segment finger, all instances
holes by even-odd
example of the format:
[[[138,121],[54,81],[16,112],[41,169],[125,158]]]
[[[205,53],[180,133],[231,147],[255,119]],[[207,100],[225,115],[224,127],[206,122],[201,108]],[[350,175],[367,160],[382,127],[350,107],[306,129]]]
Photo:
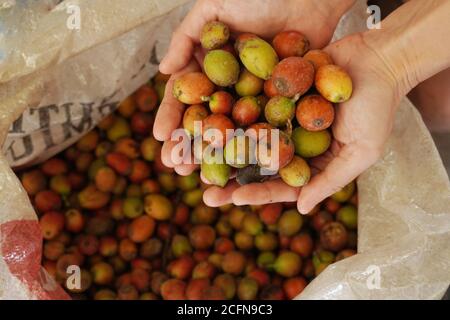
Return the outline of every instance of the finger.
[[[175,172],[180,175],[185,176],[189,175],[197,169],[198,169],[199,166],[195,164],[191,163],[183,163],[183,164],[175,166]]]
[[[181,164],[176,164],[175,167],[175,172],[180,175],[185,176],[189,175],[191,173],[199,168],[199,164],[196,164],[194,160],[194,156],[193,156],[191,147],[190,142],[190,140],[184,140],[184,142],[188,141],[188,145],[185,145],[186,149],[186,154],[184,155],[183,160]],[[191,152],[187,152],[188,148]],[[172,161],[173,159],[173,153],[172,155]]]
[[[202,48],[197,47],[194,51],[194,57],[198,64],[202,70],[202,72],[204,72],[203,67],[205,57],[207,53],[207,50]]]
[[[161,62],[159,68],[160,72],[167,74],[171,74],[177,71],[186,65],[190,59],[195,45],[194,40],[184,33],[182,29],[177,29],[173,34],[168,50],[166,55]]]
[[[177,131],[182,134],[177,137],[173,137],[169,140],[165,141],[161,149],[161,159],[164,165],[173,168],[179,167],[180,172],[186,172],[190,170],[194,169],[198,167],[194,162],[194,158],[191,151],[191,140],[186,136],[186,132],[182,129],[175,129],[181,131]]]
[[[291,202],[297,200],[299,193],[299,188],[290,187],[281,180],[273,180],[262,183],[254,183],[242,186],[235,191],[232,196],[233,203],[237,205],[258,205],[275,202]]]
[[[204,182],[206,184],[210,185],[211,183],[203,174],[200,170],[200,177],[203,183]]]
[[[179,125],[181,121],[185,106],[172,95],[174,81],[184,73],[201,70],[195,60],[192,60],[184,69],[177,73],[173,74],[167,82],[164,97],[159,108],[156,116],[153,130],[153,134],[156,139],[160,141],[165,141],[169,139],[173,130],[175,130]]]
[[[159,68],[162,73],[171,74],[178,71],[188,63],[192,56],[195,46],[199,41],[202,27],[207,22],[213,20],[217,20],[217,8],[212,1],[198,1],[174,33],[171,40],[168,51],[166,55],[161,62]]]
[[[223,188],[216,186],[210,187],[204,191],[203,198],[204,203],[208,206],[213,207],[218,207],[223,205],[232,203],[232,195],[234,191],[240,187],[238,183],[235,180],[231,181]]]
[[[329,44],[324,48],[322,50],[329,54],[333,60],[335,64],[340,66],[344,68],[347,66],[351,59],[352,58],[348,55],[336,54],[341,49],[343,45],[347,46],[350,40],[351,41],[359,41],[358,37],[351,38],[353,37],[345,37],[340,39]]]
[[[163,164],[168,167],[173,168],[175,167],[175,164],[172,159],[172,151],[175,146],[180,142],[176,141],[173,141],[169,140],[164,142],[161,151],[161,159]]]
[[[317,157],[310,159],[309,163],[311,168],[315,168],[321,171],[325,170],[326,166],[331,162],[334,157],[331,153],[332,152],[327,151],[327,152]]]
[[[176,129],[181,121],[182,115],[184,111],[184,105],[175,98],[172,94],[174,80],[174,76],[171,76],[168,82],[167,81],[164,97],[156,115],[153,131],[153,134],[156,139],[160,141],[165,141],[169,139],[172,131]]]
[[[355,144],[351,144],[343,147],[335,158],[332,159],[323,171],[312,178],[310,182],[303,187],[298,198],[298,209],[302,214],[306,214],[312,210],[314,206],[323,200],[341,189],[374,163],[378,158],[380,153],[372,148],[362,147]]]

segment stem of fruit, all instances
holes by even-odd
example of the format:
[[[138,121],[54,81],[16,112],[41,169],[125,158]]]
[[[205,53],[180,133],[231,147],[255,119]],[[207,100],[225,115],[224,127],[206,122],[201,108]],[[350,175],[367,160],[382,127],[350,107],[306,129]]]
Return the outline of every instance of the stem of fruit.
[[[293,129],[291,120],[288,120],[286,124],[286,129],[284,131],[288,136],[290,138],[292,134]]]
[[[67,195],[62,195],[62,199],[64,203],[67,207],[70,207],[70,203],[69,199]]]
[[[300,92],[299,94],[298,92],[291,100],[294,104],[298,101],[301,96]]]
[[[171,246],[170,245],[173,237],[172,233],[164,242],[163,247],[162,261],[162,265],[164,269],[167,267],[170,255],[171,250]]]

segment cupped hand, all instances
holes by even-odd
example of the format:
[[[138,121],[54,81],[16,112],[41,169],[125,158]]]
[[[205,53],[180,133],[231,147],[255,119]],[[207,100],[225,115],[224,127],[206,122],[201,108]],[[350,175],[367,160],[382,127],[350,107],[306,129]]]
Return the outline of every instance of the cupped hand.
[[[269,39],[283,30],[296,30],[302,32],[311,42],[313,48],[323,47],[328,43],[332,36],[336,25],[340,17],[336,15],[337,8],[333,4],[334,0],[327,2],[308,0],[249,0],[245,1],[239,0],[199,0],[173,34],[167,54],[161,62],[160,71],[167,74],[172,74],[183,68],[191,59],[195,46],[199,44],[200,33],[204,24],[210,21],[218,20],[228,25],[232,32],[250,32]]]
[[[212,187],[205,191],[204,197],[205,203],[211,206],[219,206],[232,202],[237,205],[252,204],[256,205],[274,202],[297,201],[299,211],[304,214],[310,212],[318,203],[339,190],[354,179],[378,160],[381,155],[392,128],[395,112],[401,97],[399,86],[393,67],[367,42],[363,34],[354,34],[332,44],[325,49],[332,57],[336,64],[343,67],[350,75],[353,81],[353,94],[350,100],[336,106],[336,117],[332,127],[334,140],[328,151],[322,155],[312,160],[313,176],[309,183],[301,188],[290,187],[279,180],[275,180],[262,183],[255,183],[239,187],[236,183],[231,183],[223,189],[216,187]]]
[[[177,173],[181,175],[188,175],[198,168],[198,166],[188,161],[180,164],[174,162],[172,158],[172,149],[179,143],[170,139],[173,131],[178,128],[182,120],[185,107],[183,103],[179,102],[173,95],[172,92],[175,79],[186,73],[197,71],[201,70],[198,60],[202,60],[200,51],[190,62],[179,71],[173,74],[166,83],[165,94],[157,113],[154,126],[153,134],[156,139],[164,142],[161,152],[161,159],[164,165],[171,168],[174,168]]]
[[[191,164],[176,165],[172,160],[171,154],[176,142],[170,141],[172,132],[180,125],[185,106],[173,97],[172,90],[174,80],[186,72],[200,70],[202,52],[199,48],[199,40],[201,29],[206,22],[214,20],[219,20],[227,24],[232,32],[251,32],[263,37],[271,38],[276,34],[284,30],[296,30],[302,32],[310,40],[312,49],[322,47],[328,43],[341,16],[353,2],[353,0],[332,0],[328,1],[302,0],[250,0],[246,1],[238,0],[199,0],[174,33],[167,54],[160,65],[160,72],[172,75],[167,84],[165,94],[156,117],[153,132],[156,139],[164,142],[162,153],[162,162],[169,167],[173,167],[178,174],[185,175],[189,174],[198,167]]]

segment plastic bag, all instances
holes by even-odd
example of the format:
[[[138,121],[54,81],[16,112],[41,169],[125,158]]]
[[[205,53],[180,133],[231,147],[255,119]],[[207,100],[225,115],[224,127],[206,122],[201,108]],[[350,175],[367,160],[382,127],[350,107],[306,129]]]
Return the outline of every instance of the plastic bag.
[[[117,106],[118,102],[131,93],[156,72],[158,61],[166,49],[171,34],[191,5],[185,0],[134,0],[132,8],[126,0],[109,0],[107,6],[100,0],[56,1],[21,1],[7,0],[0,4],[0,140],[4,155],[0,156],[0,299],[63,299],[68,297],[63,291],[40,266],[42,240],[36,215],[23,188],[11,168],[36,163],[47,158],[71,144]],[[383,159],[358,179],[359,197],[358,254],[329,267],[305,289],[300,298],[368,299],[373,298],[391,299],[402,298],[440,298],[450,282],[450,251],[448,245],[450,238],[450,184],[431,138],[418,114],[409,102],[404,101],[398,112],[394,130]],[[337,31],[337,38],[365,27],[365,5],[363,0],[359,0],[351,12],[344,17]],[[72,19],[79,8],[81,29],[70,29],[77,21]]]

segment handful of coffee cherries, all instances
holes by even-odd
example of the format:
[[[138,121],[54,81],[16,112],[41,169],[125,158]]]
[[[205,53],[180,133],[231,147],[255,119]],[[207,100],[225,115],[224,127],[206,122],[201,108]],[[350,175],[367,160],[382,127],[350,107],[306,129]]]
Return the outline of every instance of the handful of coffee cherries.
[[[332,135],[328,128],[332,125],[335,115],[334,104],[347,101],[352,96],[352,80],[344,69],[334,64],[332,59],[324,50],[310,50],[309,40],[298,31],[284,31],[276,35],[271,44],[254,34],[242,33],[232,43],[228,26],[220,21],[211,21],[204,25],[200,39],[202,47],[207,50],[203,63],[203,72],[189,72],[176,79],[172,94],[181,102],[187,105],[183,118],[182,127],[192,143],[193,159],[201,164],[202,176],[212,184],[224,187],[236,171],[236,180],[241,184],[263,181],[279,175],[286,184],[299,188],[309,182],[311,174],[308,160],[326,152],[331,143]]]

